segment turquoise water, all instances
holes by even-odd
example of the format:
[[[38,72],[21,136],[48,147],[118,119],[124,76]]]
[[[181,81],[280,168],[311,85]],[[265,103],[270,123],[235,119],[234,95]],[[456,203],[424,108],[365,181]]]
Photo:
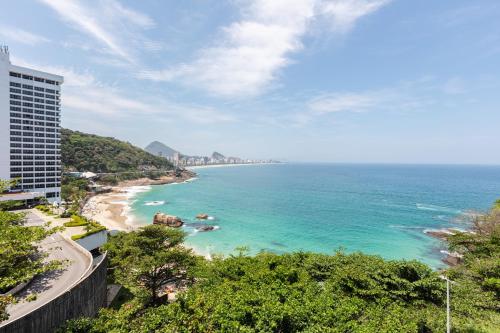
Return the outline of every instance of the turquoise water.
[[[447,227],[466,228],[468,212],[488,209],[500,195],[500,167],[486,166],[437,166],[318,164],[279,164],[197,169],[198,178],[192,182],[151,187],[150,191],[137,194],[132,205],[132,212],[138,222],[144,224],[151,223],[154,213],[158,211],[179,216],[188,223],[183,228],[188,234],[187,243],[201,253],[233,254],[236,247],[248,246],[252,254],[264,250],[278,253],[301,250],[332,253],[337,249],[342,248],[349,252],[356,251],[380,255],[389,259],[418,259],[436,267],[441,266],[443,244],[425,235],[423,230]],[[219,226],[218,230],[207,232],[197,232],[193,224],[197,213],[206,213],[215,218],[204,223]],[[165,201],[164,205],[150,205],[152,201]]]

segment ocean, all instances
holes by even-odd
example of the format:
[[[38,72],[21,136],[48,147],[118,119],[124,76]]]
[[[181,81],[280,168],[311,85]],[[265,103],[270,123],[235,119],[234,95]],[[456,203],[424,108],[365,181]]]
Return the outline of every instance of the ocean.
[[[466,229],[472,212],[486,211],[500,195],[500,166],[390,165],[330,164],[288,164],[253,165],[195,169],[199,177],[187,183],[153,186],[147,191],[136,194],[131,205],[131,212],[137,224],[150,224],[155,213],[159,211],[181,217],[186,223],[183,227],[187,234],[186,243],[200,253],[229,255],[240,247],[248,247],[251,254],[266,251],[277,253],[297,251],[312,251],[331,254],[340,249],[347,252],[360,251],[369,254],[376,254],[388,259],[417,259],[436,268],[441,267],[445,244],[424,234],[425,229],[455,228]],[[215,230],[203,232],[196,229],[201,223],[195,218],[198,213],[207,213],[211,218],[203,223],[215,226]]]

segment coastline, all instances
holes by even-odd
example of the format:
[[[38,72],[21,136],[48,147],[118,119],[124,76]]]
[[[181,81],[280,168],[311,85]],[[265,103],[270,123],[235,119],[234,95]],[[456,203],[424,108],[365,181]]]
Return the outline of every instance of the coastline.
[[[210,168],[218,168],[229,167],[250,166],[273,165],[278,164],[282,164],[282,162],[275,162],[271,163],[249,163],[229,164],[221,164],[207,165],[191,166],[187,166],[186,169],[189,170],[203,169]]]
[[[110,230],[123,231],[130,231],[142,226],[136,223],[130,213],[133,197],[138,193],[150,190],[151,186],[178,183],[189,181],[196,178],[196,174],[192,171],[186,170],[181,173],[180,176],[164,176],[157,179],[142,178],[133,180],[122,181],[117,185],[112,188],[110,192],[94,195],[88,200],[82,210],[82,215],[88,218],[95,220]]]

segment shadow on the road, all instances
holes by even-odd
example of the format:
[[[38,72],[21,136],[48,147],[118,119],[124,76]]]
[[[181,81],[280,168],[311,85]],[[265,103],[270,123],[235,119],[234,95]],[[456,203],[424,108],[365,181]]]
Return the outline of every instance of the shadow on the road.
[[[24,301],[27,296],[34,294],[39,294],[44,292],[48,290],[53,287],[53,282],[57,280],[67,269],[67,268],[60,269],[49,271],[35,277],[28,286],[16,295],[20,301]]]

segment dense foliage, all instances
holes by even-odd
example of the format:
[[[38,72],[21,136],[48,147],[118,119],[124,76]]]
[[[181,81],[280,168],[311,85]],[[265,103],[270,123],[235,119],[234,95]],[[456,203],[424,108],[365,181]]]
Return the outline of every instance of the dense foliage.
[[[79,212],[81,207],[84,202],[87,195],[87,190],[90,183],[88,179],[84,178],[77,178],[69,176],[63,176],[62,181],[61,192],[61,196],[64,201],[69,205],[68,210],[72,212]]]
[[[6,292],[21,283],[28,281],[38,274],[57,268],[61,266],[61,262],[57,261],[47,261],[45,253],[40,252],[36,244],[57,230],[57,229],[46,226],[25,226],[25,216],[22,214],[4,211],[0,211],[0,293]],[[0,297],[0,319],[6,319],[5,306],[14,299],[8,298]]]
[[[498,282],[500,266],[499,245],[499,209],[493,208],[491,212],[479,218],[474,225],[474,233],[457,234],[450,238],[450,248],[463,254],[464,263],[439,273],[416,261],[388,261],[376,256],[365,255],[360,253],[327,255],[301,252],[281,255],[262,253],[256,256],[247,256],[242,249],[238,255],[206,261],[200,259],[192,272],[195,283],[172,303],[160,302],[153,304],[140,297],[130,299],[118,307],[102,310],[98,318],[69,321],[64,330],[68,332],[321,332],[444,332],[446,323],[445,284],[439,275],[443,274],[455,281],[451,288],[451,308],[453,332],[497,332],[500,325],[500,308]],[[115,269],[131,278],[122,281],[127,288],[143,288],[142,280],[135,276],[139,271],[137,263],[143,255],[142,244],[153,244],[154,234],[131,233],[118,235],[107,247]],[[127,264],[123,258],[134,261],[134,265]],[[126,246],[127,242],[134,244],[141,246]],[[148,248],[146,257],[153,253]]]
[[[65,171],[77,170],[78,171],[89,171],[103,173],[109,173],[124,172],[146,170],[153,170],[172,169],[172,164],[164,158],[153,155],[129,143],[112,138],[83,133],[66,129],[61,129],[61,147],[62,163]]]
[[[105,248],[108,252],[115,279],[132,291],[146,302],[157,303],[160,295],[162,286],[170,282],[179,284],[188,280],[188,269],[194,266],[196,261],[192,251],[180,246],[184,238],[184,234],[179,230],[157,225],[150,225],[139,230],[127,233],[123,232],[111,237]]]

